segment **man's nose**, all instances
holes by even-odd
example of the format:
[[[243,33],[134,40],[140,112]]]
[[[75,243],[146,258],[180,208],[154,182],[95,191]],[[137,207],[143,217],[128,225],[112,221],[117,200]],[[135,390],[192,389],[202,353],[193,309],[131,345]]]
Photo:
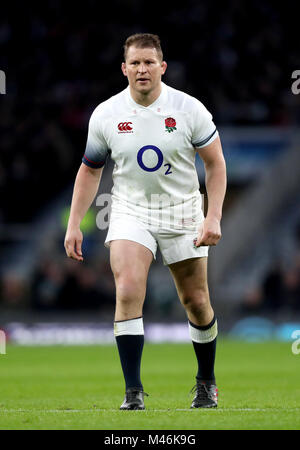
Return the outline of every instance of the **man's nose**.
[[[146,72],[147,68],[146,70],[146,65],[142,63],[139,65],[138,71],[142,73]]]

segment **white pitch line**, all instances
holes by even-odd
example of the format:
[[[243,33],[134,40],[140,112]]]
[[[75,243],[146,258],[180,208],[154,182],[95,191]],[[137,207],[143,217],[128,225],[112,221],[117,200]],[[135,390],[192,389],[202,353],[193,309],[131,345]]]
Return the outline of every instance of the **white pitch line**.
[[[293,408],[222,408],[195,409],[188,408],[184,409],[152,409],[148,408],[145,410],[138,411],[138,413],[157,412],[187,412],[194,413],[199,410],[203,411],[228,412],[269,412],[273,411],[280,412],[293,412],[300,411],[300,408],[297,407]],[[19,409],[0,409],[0,414],[3,413],[56,413],[86,413],[109,412],[117,412],[124,413],[117,409],[98,409],[93,409],[43,409],[39,410]]]

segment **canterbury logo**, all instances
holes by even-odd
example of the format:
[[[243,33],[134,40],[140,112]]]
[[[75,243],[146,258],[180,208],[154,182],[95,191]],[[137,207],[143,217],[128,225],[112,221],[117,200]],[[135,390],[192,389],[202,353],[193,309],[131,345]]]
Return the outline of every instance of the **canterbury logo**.
[[[121,132],[132,132],[132,122],[122,122],[118,124],[118,130]]]

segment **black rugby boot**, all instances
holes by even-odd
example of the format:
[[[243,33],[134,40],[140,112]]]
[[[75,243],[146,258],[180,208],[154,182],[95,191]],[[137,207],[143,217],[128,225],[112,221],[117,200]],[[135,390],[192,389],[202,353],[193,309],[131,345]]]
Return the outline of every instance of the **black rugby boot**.
[[[143,410],[145,409],[144,400],[144,395],[149,396],[140,388],[128,388],[126,391],[125,398],[120,408],[120,410]]]
[[[207,384],[203,382],[197,380],[196,385],[192,388],[191,393],[195,393],[193,401],[190,408],[213,408],[217,407],[218,401],[218,387],[214,384]]]

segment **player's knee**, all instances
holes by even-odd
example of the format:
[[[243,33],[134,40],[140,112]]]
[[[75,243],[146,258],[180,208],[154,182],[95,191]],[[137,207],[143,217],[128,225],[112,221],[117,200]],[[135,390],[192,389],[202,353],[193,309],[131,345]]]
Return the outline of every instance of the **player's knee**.
[[[117,298],[119,302],[125,303],[129,304],[136,301],[140,299],[145,289],[143,280],[136,277],[128,276],[123,276],[118,279],[116,283]]]
[[[135,291],[130,285],[126,284],[123,284],[117,287],[117,299],[118,301],[123,303],[124,304],[129,304],[135,300]]]
[[[134,265],[127,264],[126,266],[123,265],[119,267],[114,267],[113,269],[113,273],[116,285],[124,285],[127,283],[131,285],[138,284],[144,279],[144,274],[139,268],[134,266]]]
[[[192,312],[197,313],[205,310],[209,304],[209,294],[207,288],[202,288],[204,289],[199,289],[192,292],[187,292],[183,294],[181,299],[182,303],[185,308],[186,309]]]

